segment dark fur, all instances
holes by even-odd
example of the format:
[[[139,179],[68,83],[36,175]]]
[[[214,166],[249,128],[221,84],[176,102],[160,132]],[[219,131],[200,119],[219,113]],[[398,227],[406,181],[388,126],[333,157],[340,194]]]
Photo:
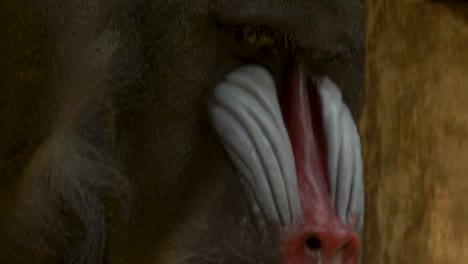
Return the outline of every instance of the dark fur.
[[[304,60],[311,73],[327,73],[343,88],[346,101],[351,105],[355,118],[359,115],[362,86],[364,9],[362,2],[345,0],[323,1],[286,1],[282,0],[242,1],[187,1],[183,0],[161,1],[88,1],[6,0],[0,10],[0,130],[2,134],[0,153],[0,224],[0,263],[173,263],[271,263],[279,261],[277,226],[252,216],[233,169],[205,119],[204,99],[212,88],[228,71],[248,62],[262,63],[273,71],[280,83],[282,70],[291,57],[311,57],[319,51],[317,60]],[[246,52],[252,47],[238,48],[242,43],[235,44],[239,25],[266,25],[283,39],[271,52]],[[262,14],[245,12],[247,6],[256,10],[265,5]]]

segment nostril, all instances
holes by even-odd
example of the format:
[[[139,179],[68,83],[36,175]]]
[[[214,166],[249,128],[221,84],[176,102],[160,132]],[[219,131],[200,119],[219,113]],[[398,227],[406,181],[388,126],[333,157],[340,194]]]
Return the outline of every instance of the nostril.
[[[352,230],[345,230],[333,224],[333,228],[328,230],[317,230],[320,232],[308,232],[305,234],[301,232],[297,235],[293,234],[285,241],[286,243],[285,253],[286,263],[296,263],[300,264],[313,263],[339,263],[354,264],[358,263],[359,255],[359,238]]]
[[[359,256],[359,239],[357,235],[349,229],[350,232],[338,232],[344,230],[338,230],[334,229],[327,232],[306,236],[305,240],[302,240],[303,249],[310,260],[311,259],[315,261],[327,261],[333,263],[356,263]]]
[[[313,263],[320,263],[320,262],[322,258],[322,244],[321,240],[317,237],[311,237],[307,238],[304,242],[305,246],[305,252],[308,257],[307,258]]]
[[[316,251],[321,249],[322,245],[321,240],[316,237],[311,237],[307,239],[306,238],[305,244],[307,249],[312,251]]]

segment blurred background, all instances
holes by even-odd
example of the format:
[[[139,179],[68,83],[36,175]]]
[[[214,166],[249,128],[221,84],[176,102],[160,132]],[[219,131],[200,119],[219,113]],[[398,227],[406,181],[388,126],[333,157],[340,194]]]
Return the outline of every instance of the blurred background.
[[[366,106],[360,127],[363,139],[367,200],[363,263],[399,263],[439,263],[468,263],[468,2],[463,1],[393,0],[368,0],[368,9],[366,81],[367,87]]]

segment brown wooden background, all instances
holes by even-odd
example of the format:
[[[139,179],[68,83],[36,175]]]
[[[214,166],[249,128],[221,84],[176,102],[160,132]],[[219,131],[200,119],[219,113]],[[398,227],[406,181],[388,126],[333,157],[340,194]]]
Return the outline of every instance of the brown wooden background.
[[[367,202],[366,221],[364,243],[364,263],[433,264],[468,263],[468,3],[441,4],[422,0],[368,0],[367,62],[367,101],[360,127],[363,138]]]

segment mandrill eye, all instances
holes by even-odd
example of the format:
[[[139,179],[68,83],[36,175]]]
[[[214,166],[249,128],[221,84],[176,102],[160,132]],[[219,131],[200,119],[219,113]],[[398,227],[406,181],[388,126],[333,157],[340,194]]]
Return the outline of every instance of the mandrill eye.
[[[266,48],[274,46],[276,42],[275,35],[269,28],[265,27],[257,27],[247,26],[242,28],[242,37],[245,42],[251,45],[254,45],[260,48]]]
[[[281,34],[274,31],[268,26],[242,26],[237,29],[237,38],[242,44],[251,48],[254,48],[260,51],[269,52],[276,51],[279,47],[279,39],[282,39]]]
[[[282,31],[266,25],[256,24],[226,24],[219,21],[218,28],[220,33],[219,37],[220,45],[237,59],[240,59],[247,64],[271,64],[284,60],[286,56],[292,51],[291,49],[294,45],[286,33]]]

